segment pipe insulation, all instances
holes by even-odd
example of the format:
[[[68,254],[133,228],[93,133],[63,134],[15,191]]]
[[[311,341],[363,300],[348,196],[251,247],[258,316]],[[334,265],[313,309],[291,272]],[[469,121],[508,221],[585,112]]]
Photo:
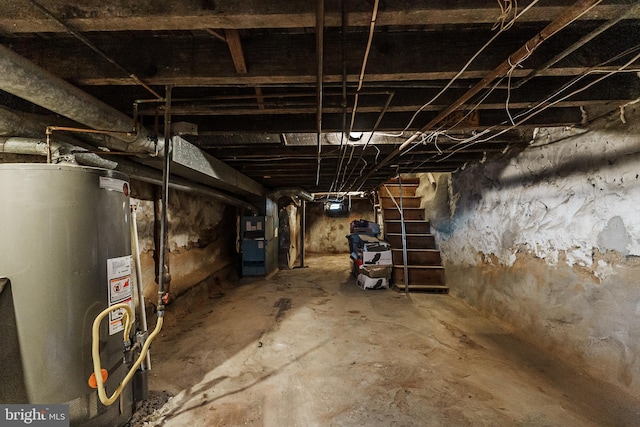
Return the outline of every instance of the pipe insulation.
[[[66,143],[51,141],[52,152],[62,155],[69,155],[69,160],[72,156],[77,163],[87,166],[97,167],[106,169],[117,170],[127,175],[131,178],[156,185],[162,185],[162,171],[125,159],[121,159],[117,162],[105,159],[94,153],[82,152],[83,149]],[[183,178],[172,176],[169,184],[170,188],[192,194],[204,196],[228,205],[244,208],[257,214],[258,209],[253,205],[240,199],[218,192],[204,185],[195,183]],[[43,140],[36,138],[29,138],[9,137],[0,139],[0,153],[47,156],[47,145]]]
[[[94,153],[85,152],[83,148],[77,147],[63,142],[53,141],[50,144],[50,149],[54,159],[69,160],[75,159],[76,162],[84,165],[102,168],[112,170],[118,166],[118,163],[101,157]],[[46,142],[38,138],[8,137],[0,137],[0,153],[5,153],[25,155],[48,156],[49,149]]]
[[[88,94],[64,80],[52,75],[48,72],[4,46],[0,45],[0,89],[82,124],[93,129],[119,133],[108,141],[108,148],[119,151],[153,153],[157,152],[156,142],[144,127],[138,126],[134,129],[133,119]]]
[[[269,193],[268,197],[276,201],[282,197],[292,197],[297,196],[302,198],[310,202],[314,202],[314,196],[307,191],[301,188],[291,187],[292,188],[286,187],[282,187],[284,188],[279,188]]]

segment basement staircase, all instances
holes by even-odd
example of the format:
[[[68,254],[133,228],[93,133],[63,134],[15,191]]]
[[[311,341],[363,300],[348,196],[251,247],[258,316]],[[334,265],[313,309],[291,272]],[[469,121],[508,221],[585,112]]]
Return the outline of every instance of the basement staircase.
[[[384,219],[384,232],[385,240],[392,246],[393,270],[392,280],[395,290],[413,292],[417,291],[431,293],[448,293],[449,289],[446,285],[444,271],[439,250],[436,249],[434,236],[431,234],[430,223],[424,219],[424,209],[420,208],[421,198],[415,194],[420,180],[416,178],[405,178],[401,180],[396,179],[382,185],[379,189],[379,197]]]

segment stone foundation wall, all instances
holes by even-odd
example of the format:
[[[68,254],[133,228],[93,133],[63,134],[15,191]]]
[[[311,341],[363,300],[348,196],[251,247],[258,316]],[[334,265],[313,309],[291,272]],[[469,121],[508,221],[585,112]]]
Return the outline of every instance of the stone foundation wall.
[[[307,223],[305,241],[305,250],[309,252],[326,253],[349,253],[348,241],[346,237],[350,232],[350,225],[351,221],[359,219],[365,219],[371,221],[375,221],[374,216],[373,206],[368,199],[352,199],[352,207],[350,211],[347,215],[336,217],[327,216],[324,212],[322,203],[307,203]]]
[[[238,255],[235,253],[236,225],[236,217],[235,208],[206,198],[171,190],[169,198],[169,208],[168,213],[170,250],[168,255],[171,275],[170,292],[175,295],[182,294],[190,288],[213,275],[220,274],[219,280],[226,280],[229,275],[236,277]],[[131,186],[138,198],[137,222],[140,245],[142,274],[146,298],[155,303],[157,296],[157,285],[155,281],[154,244],[153,236],[154,230],[154,204],[151,188],[135,182]]]
[[[626,387],[635,394],[640,394],[640,258],[640,135],[640,113],[626,110],[626,123],[612,119],[587,132],[568,129],[540,129],[532,142],[519,153],[506,153],[503,158],[471,165],[453,174],[439,196],[426,203],[445,265],[447,281],[452,293],[491,316],[502,321],[526,339],[531,340],[598,376]]]

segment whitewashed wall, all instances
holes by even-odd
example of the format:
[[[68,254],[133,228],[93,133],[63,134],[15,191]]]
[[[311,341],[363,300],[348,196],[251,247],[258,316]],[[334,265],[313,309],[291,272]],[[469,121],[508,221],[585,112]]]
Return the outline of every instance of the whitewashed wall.
[[[624,124],[617,117],[585,133],[567,129],[541,129],[532,143],[523,151],[509,158],[472,165],[452,175],[446,197],[440,197],[438,206],[428,201],[426,209],[430,212],[446,269],[447,282],[453,294],[510,325],[523,336],[583,367],[596,375],[629,388],[634,393],[640,394],[640,113],[626,110]]]

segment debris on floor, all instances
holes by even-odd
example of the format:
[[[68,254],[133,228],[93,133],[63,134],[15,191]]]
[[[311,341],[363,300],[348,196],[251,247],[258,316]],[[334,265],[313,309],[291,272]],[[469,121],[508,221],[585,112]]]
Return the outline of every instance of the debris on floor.
[[[244,281],[221,298],[194,301],[192,306],[179,308],[180,299],[166,312],[166,328],[152,349],[153,368],[150,373],[150,390],[165,390],[175,395],[145,420],[144,426],[338,426],[595,426],[635,426],[640,418],[640,397],[586,375],[579,367],[553,357],[489,320],[449,294],[405,294],[394,291],[362,292],[355,284],[347,257],[340,255],[309,255],[307,261],[309,268],[278,271],[273,277]]]
[[[124,427],[141,427],[145,425],[145,423],[150,421],[157,415],[156,413],[173,395],[166,391],[157,391],[151,390],[147,399],[137,403],[132,417],[128,424]]]

